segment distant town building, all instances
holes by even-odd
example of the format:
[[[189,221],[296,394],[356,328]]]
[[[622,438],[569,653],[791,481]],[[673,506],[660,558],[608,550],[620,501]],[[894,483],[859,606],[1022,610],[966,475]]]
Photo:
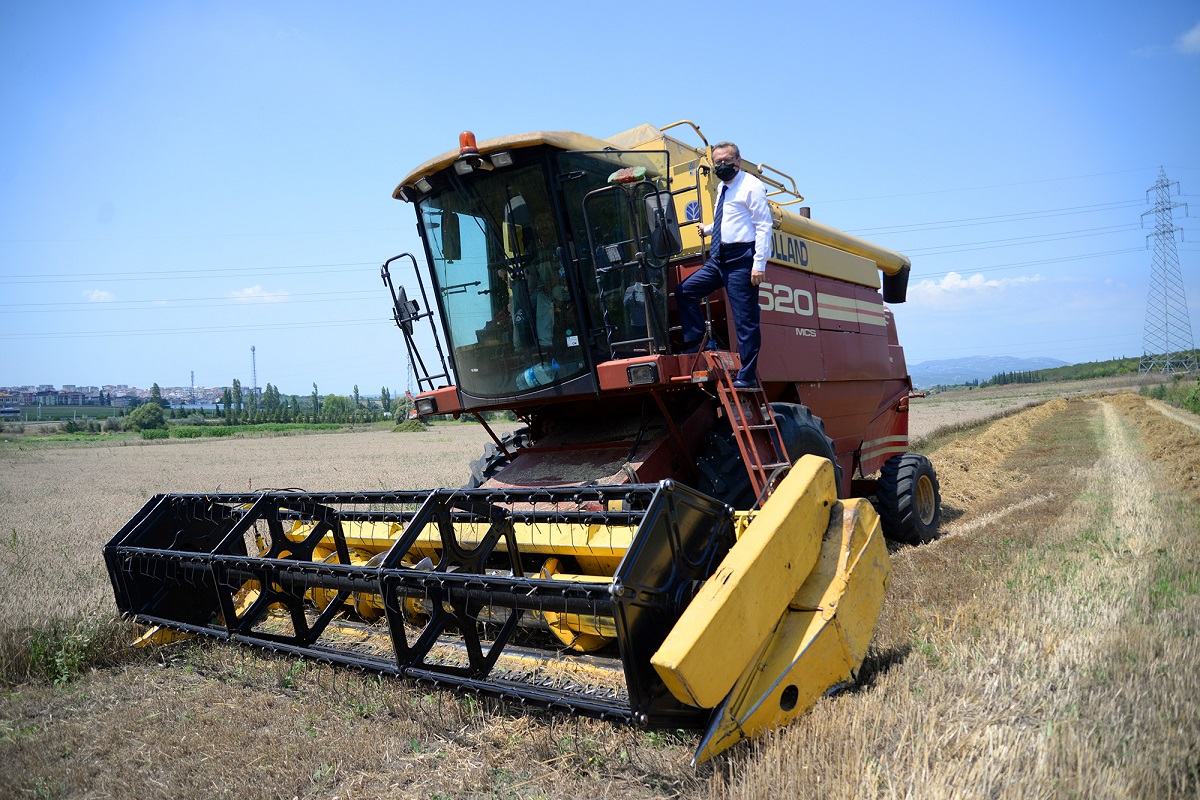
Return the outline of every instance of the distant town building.
[[[108,384],[101,387],[70,384],[64,384],[60,389],[50,385],[0,386],[0,406],[81,406],[105,404],[120,408],[149,400],[151,390],[120,384]],[[226,387],[160,387],[160,393],[164,401],[172,406],[182,406],[193,403],[205,406],[214,406],[220,404]]]

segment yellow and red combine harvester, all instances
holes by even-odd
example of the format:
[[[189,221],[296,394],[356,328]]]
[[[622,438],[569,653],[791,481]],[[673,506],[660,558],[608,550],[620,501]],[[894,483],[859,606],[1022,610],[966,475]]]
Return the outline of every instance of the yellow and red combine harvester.
[[[464,488],[350,493],[275,492],[155,496],[104,548],[119,609],[143,624],[554,708],[652,727],[704,728],[696,761],[792,719],[824,694],[855,680],[884,600],[890,562],[883,537],[916,544],[935,535],[940,503],[936,476],[927,459],[907,452],[907,410],[912,388],[887,302],[904,302],[909,265],[907,258],[811,220],[790,177],[766,165],[743,165],[769,185],[774,227],[767,279],[760,289],[763,344],[757,388],[734,387],[738,361],[723,295],[708,303],[706,348],[684,353],[671,293],[704,259],[705,243],[690,222],[711,219],[716,187],[710,146],[694,123],[645,126],[602,140],[567,132],[537,132],[482,141],[464,132],[458,148],[425,162],[402,179],[393,196],[414,205],[428,270],[410,253],[387,260],[381,272],[418,379],[418,415],[474,415],[493,438]],[[524,425],[502,437],[493,432],[483,413],[511,410]],[[412,268],[417,294],[392,281],[396,266]],[[701,144],[687,145],[664,131],[688,125]]]

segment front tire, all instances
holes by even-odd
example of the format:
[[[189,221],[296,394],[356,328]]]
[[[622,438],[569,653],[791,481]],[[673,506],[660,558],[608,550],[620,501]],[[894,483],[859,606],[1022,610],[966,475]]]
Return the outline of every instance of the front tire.
[[[940,488],[935,470],[927,457],[918,454],[907,453],[890,458],[881,469],[876,498],[884,536],[889,540],[912,545],[927,543],[935,539],[940,521]]]
[[[788,460],[794,465],[803,455],[816,455],[831,461],[835,471],[835,483],[839,497],[843,497],[841,489],[842,470],[837,460],[833,441],[826,434],[823,420],[813,414],[809,407],[799,404],[776,402],[771,405]]]
[[[738,510],[745,510],[751,507],[755,499],[749,476],[733,433],[726,422],[707,434],[703,447],[696,459],[696,480],[694,488],[711,497]]]
[[[696,489],[739,510],[749,510],[757,500],[745,464],[733,433],[727,422],[723,422],[707,435],[704,447],[697,458],[697,476]],[[823,421],[806,406],[789,403],[771,403],[771,409],[775,416],[787,458],[793,465],[803,455],[815,455],[828,459],[833,463],[840,497],[841,470],[837,463],[833,441],[825,435]]]
[[[469,480],[462,488],[470,489],[478,488],[511,462],[509,458],[497,447],[495,443],[491,442],[485,448],[483,455],[470,464],[471,476]],[[514,452],[531,444],[530,432],[528,427],[523,427],[501,437],[501,441],[507,451]]]

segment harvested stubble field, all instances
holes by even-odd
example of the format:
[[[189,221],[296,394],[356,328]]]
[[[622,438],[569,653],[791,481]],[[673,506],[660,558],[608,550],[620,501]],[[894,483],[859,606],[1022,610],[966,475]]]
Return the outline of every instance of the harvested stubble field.
[[[894,549],[889,600],[857,687],[819,702],[812,712],[781,731],[695,770],[687,763],[699,737],[693,732],[655,732],[519,709],[232,648],[184,643],[137,653],[115,646],[128,631],[112,621],[112,600],[100,555],[101,544],[155,491],[279,487],[346,489],[459,485],[484,440],[478,427],[463,425],[404,435],[376,432],[237,441],[179,441],[141,447],[0,452],[0,596],[7,612],[0,628],[0,674],[8,688],[0,710],[0,796],[163,797],[811,797],[1184,797],[1200,791],[1200,433],[1131,393],[1053,399],[967,430],[960,419],[932,423],[922,448],[939,468],[946,512],[943,536],[929,546]],[[929,410],[914,403],[914,426]]]
[[[924,398],[913,399],[910,408],[910,437],[915,444],[936,435],[967,428],[1008,415],[1041,402],[1058,397],[1074,397],[1102,391],[1111,391],[1135,388],[1146,380],[1154,381],[1135,374],[1076,381],[1035,384],[1015,384],[992,386],[976,389],[941,392]]]

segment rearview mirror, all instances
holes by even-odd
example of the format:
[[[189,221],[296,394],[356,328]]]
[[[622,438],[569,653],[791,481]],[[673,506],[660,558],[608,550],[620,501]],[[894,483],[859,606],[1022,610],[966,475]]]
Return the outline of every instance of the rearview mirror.
[[[399,286],[394,301],[394,319],[399,327],[403,330],[406,335],[411,337],[413,333],[413,320],[419,318],[420,306],[415,300],[408,300],[405,287]]]
[[[644,211],[649,232],[651,250],[655,259],[664,261],[682,251],[682,240],[672,194],[667,190],[646,195],[644,199]]]
[[[530,243],[527,239],[528,233],[532,226],[532,216],[528,206],[522,196],[518,194],[509,200],[505,208],[505,217],[502,227],[502,242],[506,257],[511,259],[525,256]]]
[[[447,261],[456,261],[461,260],[461,236],[459,218],[456,212],[447,210],[442,213],[441,228],[441,235],[442,256]]]

